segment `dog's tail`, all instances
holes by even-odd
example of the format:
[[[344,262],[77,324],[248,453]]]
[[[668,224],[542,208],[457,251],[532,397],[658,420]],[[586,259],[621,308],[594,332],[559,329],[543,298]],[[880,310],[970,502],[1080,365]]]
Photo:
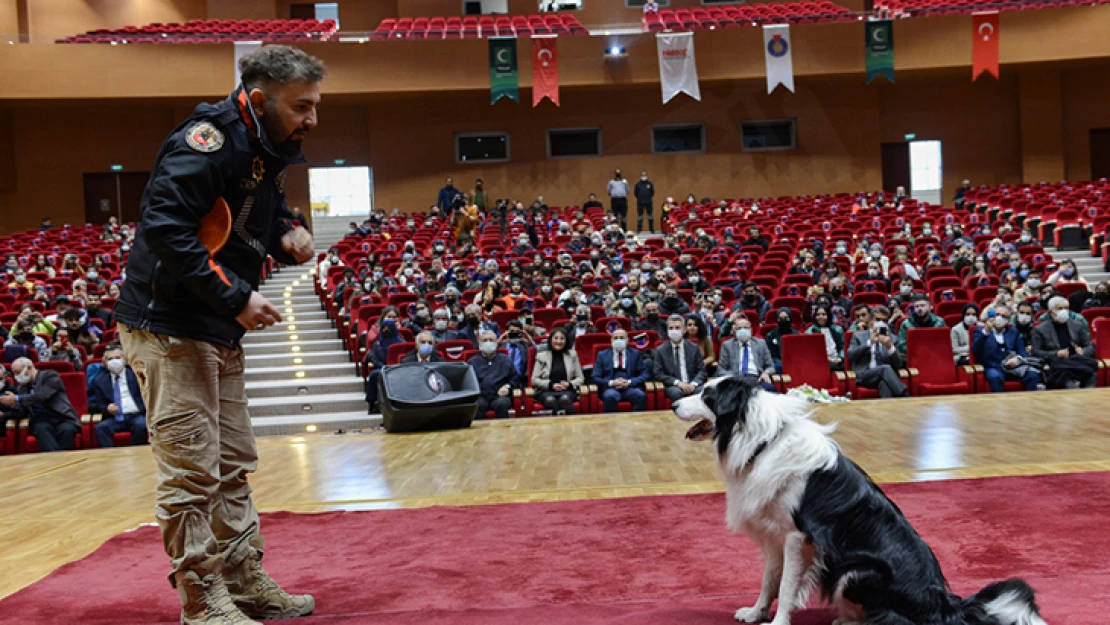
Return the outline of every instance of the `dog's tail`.
[[[964,613],[969,617],[967,622],[996,622],[1002,625],[1046,625],[1035,602],[1034,589],[1022,579],[1010,579],[991,584],[972,596],[964,600]],[[984,614],[990,618],[982,618]]]

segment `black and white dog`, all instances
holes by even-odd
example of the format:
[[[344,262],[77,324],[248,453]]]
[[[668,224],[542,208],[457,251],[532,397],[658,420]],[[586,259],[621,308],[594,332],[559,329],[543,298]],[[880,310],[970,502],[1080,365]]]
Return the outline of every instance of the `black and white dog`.
[[[859,466],[843,456],[830,434],[835,427],[814,422],[807,401],[769,393],[739,378],[721,378],[708,383],[702,393],[679,400],[673,407],[677,417],[696,422],[685,435],[692,440],[714,439],[720,470],[727,489],[727,528],[748,534],[761,548],[766,561],[761,592],[755,605],[737,610],[735,619],[749,623],[769,621],[772,602],[779,601],[773,625],[789,625],[792,612],[805,607],[810,590],[819,585],[825,599],[837,607],[838,617],[833,625],[1045,625],[1034,601],[1033,588],[1018,578],[995,583],[964,600],[949,589],[936,557],[900,511]]]

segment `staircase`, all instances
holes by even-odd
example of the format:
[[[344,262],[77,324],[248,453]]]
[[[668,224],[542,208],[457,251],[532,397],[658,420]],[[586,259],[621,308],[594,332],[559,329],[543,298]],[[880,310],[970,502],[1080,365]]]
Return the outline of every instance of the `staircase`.
[[[244,338],[246,389],[255,435],[275,435],[373,428],[381,424],[380,416],[368,416],[363,383],[348,355],[335,327],[322,308],[313,286],[311,271],[315,260],[302,266],[282,268],[260,286],[260,292],[278,307],[284,315],[284,321],[263,331],[248,333]],[[317,252],[324,251],[344,236],[350,217],[317,218],[313,221]]]

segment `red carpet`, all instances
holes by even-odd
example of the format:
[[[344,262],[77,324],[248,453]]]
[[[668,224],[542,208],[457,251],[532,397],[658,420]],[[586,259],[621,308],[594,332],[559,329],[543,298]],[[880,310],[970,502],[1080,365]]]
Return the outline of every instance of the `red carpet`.
[[[265,514],[269,570],[289,589],[314,592],[319,612],[302,623],[391,625],[441,623],[467,625],[634,623],[638,625],[730,623],[732,611],[755,600],[760,585],[761,563],[749,539],[725,533],[723,494],[311,515]],[[1045,619],[1054,625],[1105,624],[1110,600],[1110,544],[1104,527],[1110,515],[1110,473],[890,485],[887,490],[935,551],[956,592],[967,595],[994,580],[1021,575],[1036,588]],[[113,538],[86,559],[68,565],[0,603],[0,624],[144,624],[177,622],[176,595],[166,583],[167,564],[156,529],[148,527]],[[828,625],[832,614],[817,607],[795,617],[796,625]]]

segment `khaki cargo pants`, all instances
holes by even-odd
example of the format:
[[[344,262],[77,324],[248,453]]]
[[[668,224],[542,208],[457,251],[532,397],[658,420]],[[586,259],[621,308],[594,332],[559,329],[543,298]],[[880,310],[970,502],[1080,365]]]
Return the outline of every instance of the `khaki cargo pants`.
[[[121,325],[119,335],[126,356],[139,381],[146,406],[150,442],[157,465],[156,516],[162,531],[165,552],[171,559],[171,585],[176,572],[193,569],[212,556],[220,556],[223,566],[237,566],[249,552],[249,539],[259,534],[260,520],[252,501],[247,476],[257,468],[257,454],[245,393],[243,352],[205,342],[151,333]]]

